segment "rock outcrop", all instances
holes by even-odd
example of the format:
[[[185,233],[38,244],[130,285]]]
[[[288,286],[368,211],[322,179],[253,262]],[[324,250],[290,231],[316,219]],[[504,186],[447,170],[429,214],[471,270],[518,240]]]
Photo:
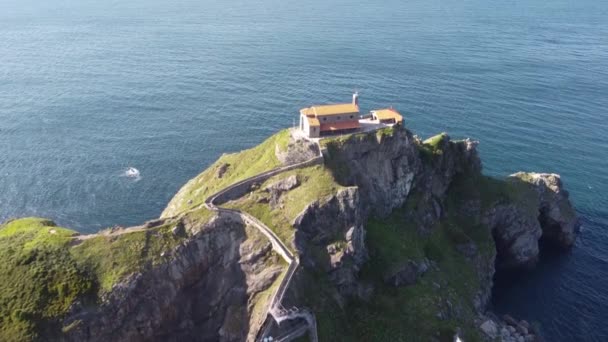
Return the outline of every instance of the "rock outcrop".
[[[327,271],[334,283],[343,294],[350,295],[357,292],[357,275],[362,265],[367,259],[367,250],[365,244],[365,230],[363,226],[363,215],[358,188],[350,187],[341,190],[327,198],[321,199],[310,204],[297,216],[292,224],[296,229],[295,244],[303,264],[307,267],[321,269]]]
[[[300,182],[296,175],[292,175],[288,177],[280,180],[266,187],[265,191],[269,193],[270,197],[269,202],[273,208],[277,205],[282,194],[285,192],[293,189],[300,185]]]
[[[537,218],[530,215],[528,208],[522,208],[515,204],[510,203],[508,204],[497,204],[489,208],[484,214],[482,219],[482,223],[491,229],[496,245],[497,252],[499,256],[498,267],[502,268],[525,267],[531,267],[535,265],[538,259],[539,253],[539,240],[542,234],[542,230]]]
[[[318,145],[298,136],[295,131],[290,131],[289,141],[285,150],[282,151],[280,146],[275,146],[275,154],[278,160],[284,165],[289,165],[303,162],[311,159],[319,155],[319,150]]]
[[[543,340],[536,329],[525,320],[518,321],[509,315],[505,315],[500,319],[494,315],[484,316],[482,315],[477,321],[479,324],[479,329],[483,334],[484,340],[490,341],[511,342],[539,342]]]
[[[394,287],[398,287],[411,285],[415,283],[418,277],[422,276],[429,269],[431,262],[426,259],[421,260],[423,261],[417,262],[409,260],[402,264],[393,266],[384,276],[384,282],[389,285]]]
[[[569,194],[563,187],[560,176],[556,174],[538,173],[528,173],[520,172],[510,176],[532,185],[538,194],[539,198],[539,215],[538,219],[542,230],[542,238],[562,247],[570,247],[574,244],[579,228],[579,222],[574,209],[569,199]]]
[[[525,201],[496,202],[483,213],[483,223],[492,229],[493,234],[499,258],[497,264],[498,268],[529,268],[535,265],[539,257],[539,241],[542,239],[560,247],[567,248],[572,246],[576,238],[579,225],[576,214],[568,198],[568,193],[563,188],[559,174],[544,174],[519,172],[509,177],[507,184],[518,191],[525,191]]]
[[[477,174],[481,172],[481,162],[476,149],[478,142],[468,139],[456,141],[452,141],[448,135],[444,133],[437,138],[439,140],[431,147],[427,146],[424,142],[418,140],[417,147],[422,152],[421,157],[426,162],[422,163],[423,167],[417,175],[416,180],[416,185],[422,192],[427,193],[431,197],[439,200],[443,199],[456,174]]]
[[[254,229],[246,227],[242,222],[228,217],[217,217],[204,226],[186,225],[185,229],[194,232],[194,236],[176,248],[166,263],[152,267],[146,272],[134,274],[114,286],[102,299],[101,305],[95,308],[75,305],[64,322],[64,326],[71,327],[63,337],[69,341],[148,341],[152,340],[173,341],[252,341],[265,318],[264,303],[256,303],[258,294],[269,289],[283,269],[271,252],[271,246],[267,239]]]
[[[402,129],[396,129],[390,134],[366,134],[361,137],[353,136],[339,144],[329,144],[327,162],[348,171],[341,175],[337,175],[340,181],[346,185],[357,185],[361,194],[361,201],[364,205],[366,210],[370,210],[376,215],[383,217],[387,216],[393,209],[402,205],[406,199],[412,187],[414,177],[421,169],[421,165],[416,144],[414,138],[409,131]]]

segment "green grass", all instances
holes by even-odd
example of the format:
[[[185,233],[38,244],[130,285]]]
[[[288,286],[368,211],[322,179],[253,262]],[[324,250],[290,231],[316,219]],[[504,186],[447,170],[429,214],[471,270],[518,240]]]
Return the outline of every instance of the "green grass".
[[[429,207],[423,195],[413,191],[401,210],[396,210],[386,219],[371,218],[366,224],[367,234],[366,241],[371,259],[364,265],[360,275],[362,282],[370,284],[374,287],[374,294],[369,301],[352,301],[343,308],[337,302],[327,275],[323,272],[309,273],[303,301],[316,312],[320,340],[345,341],[355,340],[368,341],[428,341],[432,335],[440,341],[451,341],[456,328],[461,328],[465,341],[480,341],[480,337],[473,323],[476,314],[472,300],[480,284],[474,261],[468,259],[456,249],[459,244],[473,242],[479,247],[480,257],[486,261],[493,245],[490,230],[478,224],[479,217],[465,217],[457,212],[458,206],[449,202],[447,216],[427,233],[420,233],[409,215]],[[384,274],[395,266],[411,260],[420,262],[424,257],[436,263],[438,269],[431,268],[411,286],[396,288],[383,284]],[[449,312],[447,301],[455,308],[447,319],[440,319],[436,316],[439,311]],[[508,195],[513,195],[512,189],[505,189]]]
[[[373,131],[347,134],[339,135],[331,137],[324,137],[320,142],[321,147],[326,147],[331,144],[335,145],[339,147],[345,144],[354,142],[358,142],[367,140],[381,142],[383,137],[390,137],[394,136],[397,131],[406,129],[400,125],[396,125],[391,127],[386,127]]]
[[[478,174],[465,174],[461,175],[457,175],[450,186],[448,200],[455,204],[461,202],[468,200],[476,200],[480,201],[482,211],[498,203],[514,203],[525,209],[527,213],[536,217],[538,215],[539,201],[538,196],[533,188],[530,184],[515,178],[510,178],[502,180]]]
[[[428,236],[424,236],[415,231],[415,226],[407,222],[402,214],[395,213],[385,220],[370,220],[367,225],[367,242],[370,253],[370,260],[365,264],[360,276],[363,281],[373,285],[374,293],[371,299],[365,302],[353,300],[342,309],[336,302],[326,275],[322,273],[310,274],[311,280],[306,282],[309,289],[305,295],[308,306],[313,308],[318,318],[319,340],[346,341],[354,340],[367,341],[427,341],[432,335],[442,341],[451,341],[457,327],[463,328],[465,341],[478,341],[479,337],[471,322],[475,316],[474,306],[472,302],[473,294],[480,286],[473,264],[457,251],[453,240],[448,231],[447,223],[443,222]],[[436,262],[439,270],[431,269],[412,286],[396,288],[383,284],[383,274],[396,264],[411,260],[418,261],[427,258]],[[460,308],[458,312],[452,312],[450,317],[444,320],[439,319],[436,315],[439,310],[447,311],[446,301],[451,302],[454,307]],[[440,289],[435,288],[435,284],[440,284]]]
[[[0,306],[0,341],[27,341],[36,340],[40,336],[60,336],[61,332],[71,330],[73,326],[61,327],[59,322],[76,300],[86,305],[95,305],[102,294],[128,275],[156,265],[166,259],[160,254],[170,251],[186,238],[191,233],[186,231],[180,235],[175,235],[170,231],[179,222],[170,222],[165,225],[137,232],[128,233],[112,237],[100,236],[85,240],[77,244],[73,237],[77,233],[68,229],[57,227],[49,220],[37,218],[26,218],[9,222],[0,226]],[[188,214],[184,219],[202,224],[210,219],[211,213],[204,209]]]
[[[250,313],[250,322],[263,322],[267,315],[267,309],[270,304],[270,298],[276,291],[280,285],[285,275],[288,265],[282,258],[278,258],[278,263],[284,265],[284,270],[274,281],[267,289],[256,294],[251,298],[250,303],[253,303]]]
[[[447,133],[443,132],[443,133],[438,134],[423,141],[423,144],[429,148],[433,151],[436,151],[440,149],[441,145],[448,137]]]
[[[143,231],[130,233],[115,237],[100,236],[84,241],[79,245],[72,249],[73,256],[91,268],[99,282],[101,292],[109,291],[118,280],[125,276],[141,269],[149,262],[158,262],[160,258],[159,246],[157,244],[158,240],[165,238],[173,240],[173,235],[164,233],[165,227],[154,232]]]
[[[519,172],[515,175],[508,178],[507,177],[507,181],[514,184],[521,183],[517,186],[523,188],[527,187],[531,189],[534,188],[533,183],[536,179],[533,173]],[[563,215],[572,219],[576,216],[576,213],[573,206],[569,205],[567,201],[559,201],[558,204],[560,211]]]
[[[352,185],[350,170],[348,166],[348,162],[344,155],[342,154],[339,143],[332,142],[328,142],[325,146],[328,152],[325,154],[324,163],[330,171],[332,175],[336,182],[344,186]]]
[[[69,245],[74,231],[57,227],[50,221],[38,218],[28,218],[13,221],[0,226],[0,298],[0,340],[11,341],[24,341],[36,339],[40,331],[49,329],[46,321],[66,313],[75,299],[92,293],[94,286],[94,279],[82,265],[72,258],[69,252]]]
[[[289,129],[285,129],[272,136],[260,144],[252,148],[236,153],[222,155],[219,159],[208,168],[196,177],[188,182],[174,197],[160,217],[171,217],[179,214],[203,203],[208,196],[232,184],[244,179],[275,168],[281,165],[275,154],[275,150],[278,145],[280,151],[286,150],[290,137]],[[216,178],[217,171],[223,164],[229,164],[228,168],[221,178]]]
[[[418,144],[418,147],[421,159],[425,164],[432,164],[437,156],[441,156],[444,152],[441,147],[445,140],[449,139],[448,133],[440,133],[423,141],[422,144]]]
[[[270,228],[284,241],[293,241],[294,230],[291,223],[296,217],[307,205],[316,200],[322,199],[334,193],[343,187],[335,182],[330,172],[322,166],[318,165],[316,166],[294,170],[277,175],[264,182],[259,188],[239,199],[225,204],[226,207],[236,208],[246,212],[262,221]],[[269,203],[260,202],[260,198],[267,198],[270,196],[264,190],[268,185],[295,174],[302,183],[297,187],[281,195],[281,207],[273,209]]]

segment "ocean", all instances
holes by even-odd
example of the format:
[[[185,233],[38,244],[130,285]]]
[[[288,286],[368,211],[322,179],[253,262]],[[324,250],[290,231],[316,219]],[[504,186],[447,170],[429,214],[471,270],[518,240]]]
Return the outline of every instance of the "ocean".
[[[608,327],[602,319],[608,317],[608,95],[608,2],[596,0],[517,0],[497,1],[465,0],[380,0],[376,1],[340,0],[223,0],[123,1],[63,0],[0,0],[0,220],[31,215],[51,218],[60,224],[87,234],[112,225],[130,226],[157,217],[175,192],[222,154],[254,146],[278,129],[294,125],[299,108],[313,104],[349,101],[353,91],[359,90],[362,110],[393,106],[404,114],[406,126],[423,138],[446,130],[454,138],[470,137],[478,140],[485,173],[501,177],[520,170],[560,173],[581,218],[583,230],[574,248],[566,254],[545,253],[537,270],[498,281],[494,310],[542,324],[547,341],[608,341]],[[140,178],[125,177],[128,166],[140,170]]]

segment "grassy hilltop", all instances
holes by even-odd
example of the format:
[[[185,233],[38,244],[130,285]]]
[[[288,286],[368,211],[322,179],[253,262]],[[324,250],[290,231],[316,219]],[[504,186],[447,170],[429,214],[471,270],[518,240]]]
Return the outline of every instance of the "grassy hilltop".
[[[62,330],[70,329],[70,326],[61,326],[59,321],[77,301],[85,305],[97,305],[103,296],[118,282],[131,274],[143,271],[163,261],[162,252],[170,250],[179,243],[187,238],[187,235],[177,236],[170,231],[177,223],[170,222],[150,229],[115,236],[102,234],[80,241],[77,232],[57,226],[50,220],[38,218],[25,218],[8,222],[0,226],[0,279],[0,341],[28,341],[56,335]],[[211,214],[203,208],[190,216],[195,220],[208,220]]]

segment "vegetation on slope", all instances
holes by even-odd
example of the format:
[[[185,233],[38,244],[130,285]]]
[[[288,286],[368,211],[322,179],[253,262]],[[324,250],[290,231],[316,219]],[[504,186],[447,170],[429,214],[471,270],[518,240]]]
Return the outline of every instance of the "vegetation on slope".
[[[427,234],[418,231],[408,214],[409,209],[423,204],[420,196],[412,195],[402,209],[396,210],[387,220],[370,219],[367,224],[367,245],[371,256],[361,272],[362,281],[373,286],[374,290],[371,299],[364,301],[353,301],[342,308],[335,301],[325,273],[307,274],[311,279],[307,284],[313,284],[305,296],[317,314],[320,339],[336,341],[362,340],[375,341],[408,341],[427,340],[431,335],[442,341],[451,341],[457,328],[461,329],[461,335],[468,341],[478,341],[477,332],[470,327],[475,315],[472,299],[480,286],[474,263],[457,250],[457,246],[472,239],[478,244],[492,245],[490,232],[477,227],[478,231],[470,238],[464,231],[471,233],[473,228],[466,228],[449,218],[442,221]],[[426,259],[431,261],[433,266],[411,286],[393,287],[383,283],[384,275],[394,267],[408,261],[419,262]],[[437,316],[441,311],[442,317]]]
[[[534,189],[530,184],[515,178],[508,178],[505,180],[501,180],[479,174],[475,175],[460,175],[455,177],[450,186],[448,201],[455,207],[472,200],[479,201],[482,211],[487,209],[499,203],[515,203],[529,211],[530,215],[534,216],[538,215],[539,199]]]
[[[530,189],[537,180],[538,174],[534,173],[526,172],[519,172],[510,176],[508,179],[509,182],[517,184],[519,183],[519,188],[526,188]],[[558,205],[561,212],[565,219],[569,220],[576,217],[576,212],[573,206],[569,205],[567,201],[558,201]]]
[[[279,148],[279,151],[285,151],[289,142],[290,136],[289,130],[285,129],[272,136],[260,144],[252,148],[236,153],[222,155],[219,159],[204,171],[185,185],[171,201],[161,216],[162,217],[171,217],[202,204],[208,196],[222,189],[239,181],[277,167],[281,165],[275,154],[275,149]]]
[[[155,265],[163,261],[162,252],[170,251],[190,234],[185,230],[180,234],[173,234],[171,230],[179,223],[171,222],[149,229],[117,235],[101,235],[78,242],[74,237],[77,233],[71,230],[55,226],[52,221],[38,218],[25,218],[6,223],[0,227],[0,257],[3,261],[0,265],[0,341],[21,341],[34,340],[41,336],[54,336],[60,332],[59,319],[68,312],[71,305],[77,300],[84,304],[95,304],[104,292],[109,291],[115,284],[129,275]],[[206,222],[212,215],[206,210],[201,209],[186,218],[201,223]]]
[[[83,266],[72,257],[69,250],[69,245],[75,232],[70,230],[58,227],[51,221],[37,218],[27,218],[6,223],[0,227],[0,298],[0,341],[21,341],[34,339],[38,336],[37,332],[51,328],[39,322],[65,314],[75,299],[90,294],[95,285],[94,280]]]
[[[444,144],[450,137],[444,132],[431,137],[425,140],[420,143],[418,143],[418,147],[421,159],[424,163],[429,164],[433,162],[437,157],[441,156],[444,152],[442,148]]]
[[[337,147],[340,147],[348,142],[363,141],[367,139],[376,139],[379,141],[385,137],[390,137],[394,135],[398,130],[404,130],[405,128],[399,125],[394,126],[381,128],[371,132],[363,132],[347,134],[337,135],[333,137],[326,137],[320,141],[321,147],[328,147],[329,145],[333,145]]]
[[[260,220],[270,228],[284,241],[288,242],[293,240],[294,230],[291,223],[304,208],[311,203],[317,200],[321,200],[326,197],[335,193],[342,187],[335,182],[330,172],[322,166],[315,166],[289,171],[270,178],[253,191],[240,199],[224,204],[224,206],[239,209],[252,215]],[[282,194],[277,208],[273,208],[269,201],[270,194],[265,190],[267,186],[293,175],[296,176],[301,184],[299,186]]]

